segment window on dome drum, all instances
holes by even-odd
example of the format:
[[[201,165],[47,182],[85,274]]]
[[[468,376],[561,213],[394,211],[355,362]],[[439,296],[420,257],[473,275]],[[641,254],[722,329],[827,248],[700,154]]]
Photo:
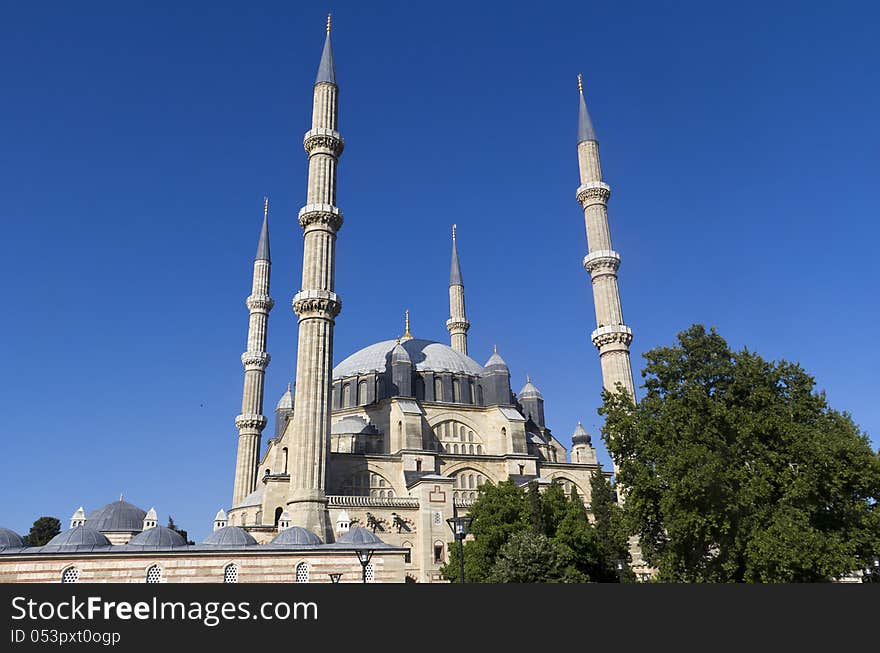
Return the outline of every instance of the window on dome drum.
[[[162,580],[162,569],[157,565],[153,565],[149,567],[146,573],[146,583],[151,584],[160,583]]]
[[[78,568],[74,567],[69,567],[63,571],[61,579],[61,583],[77,583],[79,580],[80,573]]]
[[[358,384],[357,403],[359,405],[363,405],[367,403],[367,380],[363,380]]]
[[[439,402],[443,400],[442,395],[442,383],[440,377],[434,377],[434,401]]]
[[[300,583],[310,583],[309,579],[310,571],[308,563],[302,562],[296,565],[295,572],[295,582]]]
[[[370,583],[374,582],[375,578],[375,574],[374,567],[372,561],[366,565],[365,572],[365,578],[366,582]]]
[[[478,487],[489,481],[482,473],[469,469],[459,471],[454,477],[453,482],[453,499],[459,501],[466,500],[464,501],[476,500]]]
[[[473,455],[482,455],[483,447],[481,437],[467,426],[454,420],[449,420],[439,423],[433,427],[435,438],[439,443],[438,450],[447,453]]]
[[[234,564],[230,564],[225,567],[224,572],[224,583],[238,583],[238,566]]]
[[[395,495],[390,483],[383,477],[375,472],[365,470],[354,474],[347,479],[341,486],[340,491],[342,495],[357,496],[366,496],[376,498],[393,498]]]
[[[342,407],[345,408],[351,406],[351,383],[347,383],[343,385],[342,396]]]

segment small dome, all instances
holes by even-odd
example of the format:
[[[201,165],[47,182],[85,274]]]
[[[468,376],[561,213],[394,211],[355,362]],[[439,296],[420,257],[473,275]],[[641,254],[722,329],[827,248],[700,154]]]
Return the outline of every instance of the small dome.
[[[378,429],[361,416],[353,415],[345,418],[335,423],[331,427],[331,434],[336,435],[361,434],[379,434]]]
[[[544,399],[541,393],[535,385],[531,381],[529,377],[527,377],[527,381],[521,390],[518,395],[520,399],[529,398],[533,398]]]
[[[392,350],[391,355],[391,360],[392,364],[397,363],[402,363],[411,364],[411,360],[409,355],[404,347],[398,342]]]
[[[110,541],[100,532],[88,525],[80,525],[58,534],[47,543],[46,547],[62,547],[66,548],[77,547],[102,547],[111,545]]]
[[[293,410],[294,406],[294,400],[290,385],[289,383],[287,389],[281,397],[277,403],[275,409],[276,411],[283,410]]]
[[[347,533],[343,535],[337,540],[337,544],[359,547],[380,546],[387,546],[381,539],[368,529],[361,527],[353,527]]]
[[[322,545],[323,541],[314,533],[302,527],[294,526],[278,533],[270,543],[271,544],[289,546],[311,546]]]
[[[156,526],[140,533],[133,537],[127,544],[131,545],[157,547],[175,547],[186,546],[186,542],[179,533],[169,528],[161,526]]]
[[[203,544],[207,545],[224,546],[249,546],[257,544],[256,540],[248,533],[242,529],[236,526],[227,526],[217,530],[212,533],[204,540]]]
[[[583,427],[579,421],[571,439],[573,444],[591,444],[591,437]]]
[[[97,531],[104,532],[120,531],[125,532],[140,532],[143,527],[143,522],[147,513],[137,506],[120,499],[119,501],[111,503],[88,514],[86,518],[87,525]]]
[[[25,546],[24,543],[23,538],[13,531],[9,529],[0,527],[0,551],[9,548],[21,548]]]
[[[236,508],[261,506],[262,504],[265,487],[265,485],[262,485],[249,495],[248,495],[233,507]]]
[[[484,366],[485,371],[494,371],[499,370],[510,371],[506,363],[498,353],[496,347],[494,351]]]

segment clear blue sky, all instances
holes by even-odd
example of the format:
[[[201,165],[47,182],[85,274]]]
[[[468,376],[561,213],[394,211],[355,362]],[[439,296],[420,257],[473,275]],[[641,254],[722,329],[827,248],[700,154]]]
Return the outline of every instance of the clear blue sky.
[[[548,425],[567,444],[578,419],[596,435],[601,378],[589,334],[595,325],[589,280],[580,263],[587,247],[576,190],[576,74],[581,70],[611,192],[610,216],[626,322],[634,329],[633,362],[638,377],[644,350],[669,343],[694,321],[715,326],[735,347],[801,362],[836,408],[843,409],[878,443],[878,195],[880,87],[877,3],[578,2],[563,3],[202,3],[7,3],[0,14],[0,276],[5,304],[1,326],[3,430],[1,524],[24,533],[37,515],[68,517],[80,504],[91,510],[119,496],[173,518],[199,540],[231,495],[247,316],[245,306],[265,192],[270,196],[273,267],[267,411],[294,375],[296,327],[289,301],[300,285],[301,233],[294,216],[305,200],[306,162],[300,139],[307,128],[326,11],[331,8],[345,150],[340,164],[338,202],[347,219],[338,241],[337,286],[345,304],[336,329],[337,360],[368,344],[401,334],[404,308],[411,309],[414,335],[446,341],[450,224],[458,223],[473,356],[482,364],[496,342],[519,390],[528,372],[545,396]]]

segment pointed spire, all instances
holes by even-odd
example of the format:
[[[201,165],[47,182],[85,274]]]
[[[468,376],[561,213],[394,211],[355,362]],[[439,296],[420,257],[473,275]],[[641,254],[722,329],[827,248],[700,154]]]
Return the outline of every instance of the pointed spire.
[[[450,277],[449,286],[458,285],[464,286],[463,282],[457,249],[456,232],[456,225],[453,223],[452,232],[452,253]]]
[[[259,239],[255,260],[265,260],[271,262],[269,244],[268,221],[268,197],[264,197],[264,218]]]
[[[583,92],[582,74],[578,74],[579,106],[578,129],[578,144],[587,141],[597,141],[596,135],[593,126],[590,116],[587,110]]]
[[[399,340],[404,341],[412,340],[414,338],[410,332],[410,321],[409,312],[408,308],[405,312],[405,332],[401,339]]]
[[[328,13],[327,21],[325,42],[322,54],[316,79],[316,84],[326,82],[336,84],[334,60],[331,39],[331,17]]]

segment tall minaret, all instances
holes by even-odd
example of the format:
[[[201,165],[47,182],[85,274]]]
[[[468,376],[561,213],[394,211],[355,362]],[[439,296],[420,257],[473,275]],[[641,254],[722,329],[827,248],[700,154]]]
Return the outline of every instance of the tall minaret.
[[[244,368],[244,382],[241,414],[234,419],[239,432],[238,447],[232,506],[236,505],[256,488],[258,459],[261,442],[261,433],[267,422],[266,418],[262,413],[263,406],[265,370],[271,359],[266,350],[268,315],[274,304],[269,292],[271,262],[270,257],[268,227],[268,197],[264,201],[264,217],[253,268],[252,291],[246,302],[249,312],[249,323],[247,349],[241,357]]]
[[[470,324],[466,317],[463,282],[457,250],[456,237],[456,225],[452,226],[452,255],[449,287],[450,317],[447,321],[447,328],[451,337],[451,348],[467,356],[467,334]]]
[[[336,234],[343,222],[342,212],[335,206],[337,162],[345,143],[337,130],[338,112],[338,94],[330,34],[332,25],[328,16],[325,42],[313,93],[312,128],[304,135],[304,146],[309,158],[309,169],[306,204],[299,212],[299,222],[304,231],[304,246],[301,290],[294,296],[293,307],[299,321],[296,379],[296,408],[293,414],[291,432],[290,482],[287,503],[291,525],[305,527],[330,542],[333,538],[325,496],[327,458],[329,453],[334,322],[341,309],[341,299],[334,291],[335,246]]]
[[[617,280],[617,272],[620,262],[620,255],[612,249],[607,213],[607,204],[610,194],[610,188],[602,179],[598,143],[583,95],[582,77],[578,74],[579,106],[578,139],[577,146],[581,185],[577,190],[577,199],[583,207],[589,252],[582,263],[591,276],[597,324],[597,329],[591,333],[592,342],[599,350],[604,388],[613,393],[618,383],[634,398],[634,387],[630,363],[629,346],[632,340],[632,330],[624,324]]]

